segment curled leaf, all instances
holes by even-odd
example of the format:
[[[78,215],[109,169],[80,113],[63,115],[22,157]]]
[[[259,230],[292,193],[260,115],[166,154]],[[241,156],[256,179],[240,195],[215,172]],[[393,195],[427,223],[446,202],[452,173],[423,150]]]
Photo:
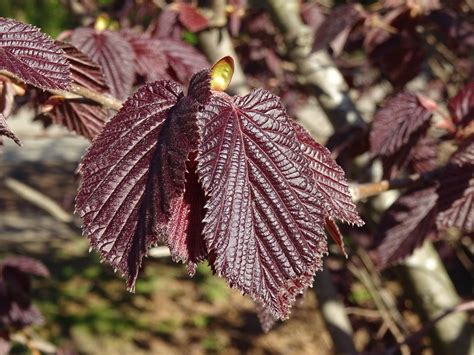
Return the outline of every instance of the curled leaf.
[[[217,91],[225,91],[230,84],[234,71],[234,61],[231,56],[226,56],[215,63],[211,69],[211,89]]]

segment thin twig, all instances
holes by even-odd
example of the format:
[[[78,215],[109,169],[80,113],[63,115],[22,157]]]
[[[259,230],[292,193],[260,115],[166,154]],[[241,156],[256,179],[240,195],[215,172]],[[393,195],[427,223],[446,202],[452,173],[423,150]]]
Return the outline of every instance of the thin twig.
[[[399,178],[388,180],[384,180],[372,183],[360,184],[355,183],[350,185],[350,189],[354,202],[356,202],[369,197],[378,195],[384,192],[395,189],[409,188],[432,181],[442,170],[444,168],[438,168],[422,174],[414,174],[407,177]]]
[[[73,222],[73,216],[66,211],[53,200],[49,197],[35,189],[13,178],[8,177],[4,179],[5,186],[22,198],[36,206],[44,210],[56,219],[61,222],[69,225]]]
[[[71,84],[69,91],[73,93],[98,103],[104,108],[112,109],[116,111],[120,110],[122,106],[122,102],[114,97],[110,95],[104,94],[98,92],[75,84]]]
[[[430,329],[434,327],[436,323],[440,321],[447,316],[453,313],[470,311],[474,310],[474,300],[470,300],[449,308],[442,312],[437,316],[433,319],[425,323],[421,329],[412,334],[408,337],[401,343],[387,350],[387,354],[394,354],[398,352],[402,346],[412,344],[417,342],[430,331]]]
[[[70,99],[85,98],[99,104],[104,108],[111,109],[118,111],[122,106],[122,102],[119,100],[107,94],[104,94],[81,86],[76,84],[70,84],[69,90],[53,90],[55,89],[46,90],[56,95],[60,95],[66,99]],[[9,72],[5,70],[0,70],[0,75],[8,77],[17,81],[23,82],[23,80],[14,74]]]
[[[351,273],[359,279],[361,283],[365,286],[372,298],[384,322],[399,344],[404,340],[406,332],[406,328],[401,321],[401,317],[393,301],[387,297],[386,293],[382,289],[380,279],[374,277],[376,274],[375,268],[370,265],[370,260],[368,263],[368,258],[365,258],[362,251],[359,252],[359,257],[362,263],[365,267],[363,268],[357,267],[352,263],[348,263],[348,268]],[[401,349],[403,354],[409,354],[409,349],[405,345]]]

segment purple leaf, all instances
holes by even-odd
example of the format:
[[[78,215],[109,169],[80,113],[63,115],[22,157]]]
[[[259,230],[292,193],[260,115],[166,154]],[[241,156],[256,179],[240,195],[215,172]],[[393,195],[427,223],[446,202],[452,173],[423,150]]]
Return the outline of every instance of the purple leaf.
[[[343,237],[337,225],[331,217],[326,217],[325,224],[325,229],[327,233],[339,247],[346,258],[348,258],[348,256],[345,250],[344,242]]]
[[[466,233],[470,233],[474,232],[474,165],[462,167],[452,166],[442,177],[439,189],[440,201],[440,212],[436,218],[437,228],[442,229],[452,227],[456,227]]]
[[[128,31],[122,31],[122,33],[129,42],[133,49],[135,54],[135,69],[137,73],[145,78],[145,81],[153,81],[161,79],[172,79],[167,72],[168,65],[166,56],[164,54],[158,39],[151,38],[148,34],[142,33],[137,33],[130,30]]]
[[[419,45],[419,43],[412,31],[406,30],[402,27],[397,34],[391,36],[385,41],[373,49],[368,57],[375,67],[379,68],[383,75],[387,77],[390,82],[397,88],[402,88],[407,83],[419,74],[426,57],[426,51],[424,47]],[[384,29],[380,31],[388,34]]]
[[[102,68],[105,78],[107,84],[110,89],[110,93],[115,97],[119,99],[124,99],[130,94],[134,80],[134,51],[126,39],[119,33],[106,30],[101,32],[91,28],[77,28],[72,34],[71,38],[72,44],[84,53],[89,56],[91,60]]]
[[[413,170],[417,173],[424,173],[434,169],[436,167],[437,157],[437,143],[434,139],[429,136],[425,136],[417,140],[416,145],[411,149],[409,159],[409,163]]]
[[[440,184],[438,189],[439,199],[439,213],[436,219],[437,227],[441,229],[452,227],[456,227],[466,233],[470,233],[474,232],[474,135],[472,135],[464,141],[450,159],[450,164],[447,165],[440,178]]]
[[[0,112],[0,136],[5,136],[13,140],[17,145],[21,146],[21,143],[19,139],[12,130],[8,127],[5,117]],[[0,143],[1,145],[1,140]]]
[[[436,161],[435,160],[436,155],[435,146],[430,147],[429,144],[430,137],[426,135],[429,128],[429,122],[427,122],[422,126],[413,134],[409,138],[407,143],[400,147],[400,149],[391,155],[382,156],[381,158],[383,166],[383,179],[392,179],[396,177],[400,171],[408,167],[415,169],[426,169],[435,165]]]
[[[323,23],[319,26],[314,39],[313,51],[317,51],[324,48],[329,44],[337,39],[339,35],[344,35],[346,39],[350,31],[354,26],[363,16],[363,9],[357,4],[348,4],[346,5],[338,6],[327,16]]]
[[[472,164],[474,164],[474,134],[472,134],[462,141],[457,150],[453,154],[450,159],[450,162],[456,165],[461,166]]]
[[[101,67],[96,64],[85,54],[72,45],[64,42],[56,41],[57,46],[63,50],[66,58],[70,64],[71,78],[76,84],[101,93],[107,93],[108,89],[105,78]]]
[[[174,78],[181,83],[187,83],[192,74],[204,68],[210,67],[206,58],[196,49],[190,45],[178,40],[166,39],[160,39],[160,49],[165,55],[171,69]]]
[[[278,98],[264,90],[257,90],[246,96],[232,98],[223,93],[215,93],[200,115],[202,141],[200,145],[198,159],[198,175],[207,198],[203,232],[210,264],[215,272],[226,279],[229,284],[247,294],[277,317],[283,319],[287,317],[296,296],[311,284],[315,271],[322,268],[321,258],[327,251],[325,236],[322,228],[324,224],[324,210],[319,200],[312,172],[297,140],[293,127]]]
[[[191,81],[188,97],[184,96],[180,87],[175,83],[167,81],[159,81],[145,85],[126,101],[123,107],[112,120],[107,123],[101,133],[94,141],[81,162],[80,169],[83,180],[76,201],[76,210],[83,219],[84,224],[83,231],[89,236],[92,246],[99,251],[101,257],[127,277],[129,289],[133,289],[144,256],[149,248],[161,240],[172,246],[173,241],[167,239],[171,214],[184,193],[186,165],[191,153],[197,149],[198,140],[197,113],[201,105],[197,98],[207,97],[199,89],[209,90],[209,75],[206,71],[197,74]],[[195,81],[206,81],[207,85]]]
[[[153,33],[153,37],[158,39],[171,38],[179,41],[182,37],[182,32],[183,30],[178,18],[178,12],[172,9],[171,10],[171,6],[166,6],[159,16],[157,23],[154,28]]]
[[[181,261],[187,263],[190,276],[194,275],[196,269],[197,263],[205,259],[207,255],[207,251],[202,237],[203,221],[205,213],[204,207],[205,203],[205,198],[204,193],[198,181],[196,170],[196,162],[190,160],[187,165],[185,189],[184,195],[181,198],[175,199],[171,207],[171,218],[168,228],[168,238],[167,243],[169,247],[174,261]]]
[[[0,263],[0,267],[3,273],[11,269],[17,270],[19,272],[26,274],[37,276],[46,277],[50,277],[49,272],[45,265],[38,261],[34,259],[27,257],[17,256],[19,257],[8,257],[3,259]]]
[[[189,31],[193,32],[197,32],[206,29],[209,25],[207,18],[202,15],[197,8],[190,4],[182,3],[177,4],[179,13],[179,20]]]
[[[322,194],[327,217],[337,218],[342,221],[360,226],[364,224],[359,215],[353,202],[343,170],[332,158],[329,150],[314,140],[309,133],[303,127],[293,122],[293,127],[295,130],[297,138],[305,155],[309,162],[318,191]]]
[[[26,257],[7,257],[0,262],[0,326],[2,325],[17,328],[21,328],[27,325],[41,323],[42,317],[38,310],[31,302],[31,282],[30,275],[48,277],[49,273],[46,267],[39,261]]]
[[[405,92],[397,95],[387,100],[382,108],[375,115],[370,134],[371,151],[376,154],[385,156],[394,154],[408,142],[411,136],[417,133],[421,130],[427,130],[426,123],[431,119],[431,112],[426,109],[415,94]]]
[[[51,38],[44,34],[36,27],[22,23],[12,19],[0,18],[0,69],[6,70],[14,74],[27,83],[43,89],[67,89],[70,82],[70,73],[68,63],[64,56],[64,52],[59,48],[55,44]]]
[[[448,103],[448,107],[454,122],[462,126],[466,126],[470,122],[474,121],[474,81],[472,81],[457,93],[454,97],[450,99]]]
[[[53,96],[53,97],[46,101],[46,105],[50,104],[54,107],[48,114],[54,123],[63,125],[68,129],[77,133],[91,140],[103,129],[107,115],[107,111],[96,104],[90,103],[77,102]],[[109,93],[101,68],[92,62],[87,56],[71,45],[66,43],[56,42],[62,48],[71,66],[71,77],[73,82],[86,88],[102,93]]]
[[[54,108],[48,114],[54,123],[59,125],[63,125],[69,130],[81,135],[90,140],[91,140],[99,134],[103,128],[107,114],[107,110],[92,104],[72,102],[62,99],[63,98],[57,99],[53,98],[46,101],[45,105],[52,104]]]
[[[410,255],[414,249],[421,245],[427,236],[434,229],[437,209],[436,206],[438,196],[436,192],[436,187],[432,187],[410,190],[396,200],[385,213],[379,225],[379,229],[377,239],[381,240],[380,245],[376,248],[377,264],[381,269],[400,260]]]

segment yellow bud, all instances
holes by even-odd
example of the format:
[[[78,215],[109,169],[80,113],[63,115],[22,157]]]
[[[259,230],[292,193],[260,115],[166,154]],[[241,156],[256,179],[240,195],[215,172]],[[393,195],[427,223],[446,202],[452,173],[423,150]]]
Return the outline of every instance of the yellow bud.
[[[231,82],[234,71],[234,61],[231,56],[226,56],[214,64],[211,69],[211,81],[210,86],[211,90],[220,91],[225,91]]]
[[[105,30],[109,27],[110,23],[110,21],[109,17],[105,14],[101,14],[96,19],[94,27],[96,31],[101,32]]]

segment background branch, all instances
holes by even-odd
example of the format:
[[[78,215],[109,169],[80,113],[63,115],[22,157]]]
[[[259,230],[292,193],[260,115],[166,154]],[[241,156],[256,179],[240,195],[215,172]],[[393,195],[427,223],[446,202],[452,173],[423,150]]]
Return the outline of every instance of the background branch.
[[[365,123],[348,94],[348,87],[342,75],[326,51],[312,52],[313,36],[309,27],[305,25],[301,17],[299,0],[267,0],[266,2],[273,15],[275,21],[284,36],[289,58],[296,65],[300,83],[311,90],[335,128],[339,129],[348,125],[356,125],[365,126]]]

